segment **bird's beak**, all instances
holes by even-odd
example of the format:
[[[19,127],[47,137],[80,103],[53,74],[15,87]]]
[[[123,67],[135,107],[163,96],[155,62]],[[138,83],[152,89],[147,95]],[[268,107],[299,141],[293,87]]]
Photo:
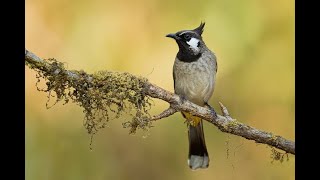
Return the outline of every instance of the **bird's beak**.
[[[172,33],[168,34],[167,33],[166,37],[172,38],[176,40],[177,38],[176,34]]]

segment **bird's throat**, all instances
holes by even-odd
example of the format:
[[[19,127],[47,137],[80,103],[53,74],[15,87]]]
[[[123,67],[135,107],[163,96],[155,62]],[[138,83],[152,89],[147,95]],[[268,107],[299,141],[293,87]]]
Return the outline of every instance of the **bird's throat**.
[[[196,54],[198,55],[191,54],[193,53],[189,50],[190,51],[186,50],[185,51],[179,50],[178,55],[177,53],[177,57],[180,61],[187,62],[192,62],[196,61],[200,58],[201,54],[201,53]]]

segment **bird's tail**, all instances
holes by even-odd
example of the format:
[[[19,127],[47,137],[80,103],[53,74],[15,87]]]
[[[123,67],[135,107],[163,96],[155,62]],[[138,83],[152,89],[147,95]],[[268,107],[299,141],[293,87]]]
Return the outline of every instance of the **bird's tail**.
[[[188,133],[189,139],[189,150],[188,163],[189,167],[193,170],[195,170],[199,168],[208,168],[209,164],[209,158],[206,146],[202,122],[201,118],[198,123],[195,126],[191,124],[189,124],[189,129]]]

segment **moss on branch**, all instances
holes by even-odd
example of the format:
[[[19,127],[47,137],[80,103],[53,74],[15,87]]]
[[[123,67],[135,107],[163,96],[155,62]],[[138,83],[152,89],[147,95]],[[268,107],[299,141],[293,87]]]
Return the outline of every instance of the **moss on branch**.
[[[107,122],[112,119],[116,119],[125,113],[131,117],[131,120],[123,123],[124,127],[130,128],[130,133],[135,133],[137,129],[146,129],[151,127],[150,115],[148,112],[151,106],[151,99],[143,93],[143,88],[147,80],[146,78],[138,77],[132,75],[128,73],[122,73],[106,71],[100,71],[91,75],[86,73],[83,71],[72,71],[73,74],[65,70],[63,63],[59,62],[55,59],[46,59],[44,63],[39,63],[37,67],[27,62],[29,67],[37,72],[37,90],[48,93],[48,101],[45,107],[50,108],[48,103],[53,96],[55,98],[54,103],[55,104],[60,101],[64,101],[64,104],[68,103],[70,100],[76,103],[84,109],[83,111],[85,114],[84,125],[90,135],[97,133],[99,129],[104,128]],[[43,90],[38,87],[38,83],[43,80],[46,82],[46,86]]]

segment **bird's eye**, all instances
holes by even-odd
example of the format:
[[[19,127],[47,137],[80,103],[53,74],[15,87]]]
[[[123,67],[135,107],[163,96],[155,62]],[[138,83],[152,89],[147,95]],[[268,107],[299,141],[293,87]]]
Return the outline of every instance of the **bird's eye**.
[[[189,34],[185,34],[184,37],[185,40],[189,41],[191,38]]]

